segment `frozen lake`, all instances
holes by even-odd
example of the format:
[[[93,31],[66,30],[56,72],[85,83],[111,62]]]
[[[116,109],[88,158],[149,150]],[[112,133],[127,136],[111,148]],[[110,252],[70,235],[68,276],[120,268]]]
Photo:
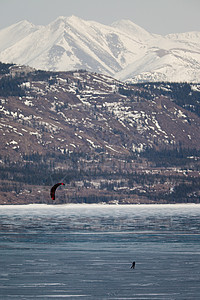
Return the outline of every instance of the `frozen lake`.
[[[196,204],[180,205],[126,205],[122,206],[94,205],[86,205],[52,205],[0,206],[0,299],[87,299],[91,300],[112,299],[164,299],[197,300],[200,296],[200,205]],[[137,261],[135,269],[130,268],[133,261]]]

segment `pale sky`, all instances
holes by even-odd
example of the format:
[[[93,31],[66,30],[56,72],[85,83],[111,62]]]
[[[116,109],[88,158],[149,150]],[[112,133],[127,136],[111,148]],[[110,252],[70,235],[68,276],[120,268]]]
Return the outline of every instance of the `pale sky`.
[[[74,15],[85,20],[93,20],[108,25],[121,19],[128,19],[150,32],[164,35],[170,33],[174,33],[192,31],[200,31],[200,0],[0,0],[0,30],[22,20],[27,20],[36,25],[46,25],[60,16],[69,16]]]

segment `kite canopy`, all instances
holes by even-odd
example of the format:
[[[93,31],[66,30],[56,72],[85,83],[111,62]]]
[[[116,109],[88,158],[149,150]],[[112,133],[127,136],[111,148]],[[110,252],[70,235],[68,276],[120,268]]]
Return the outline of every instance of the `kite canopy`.
[[[55,200],[55,193],[57,188],[61,185],[66,185],[63,183],[58,183],[56,184],[52,187],[50,191],[50,195],[52,200]]]

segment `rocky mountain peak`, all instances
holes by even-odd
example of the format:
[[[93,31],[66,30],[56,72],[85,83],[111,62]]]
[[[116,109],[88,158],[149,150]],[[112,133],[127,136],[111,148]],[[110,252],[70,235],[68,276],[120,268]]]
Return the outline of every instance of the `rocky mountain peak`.
[[[200,72],[198,67],[200,63],[200,33],[196,32],[177,34],[173,34],[162,36],[151,33],[140,27],[129,20],[121,20],[112,24],[111,26],[105,25],[92,21],[86,21],[75,16],[67,17],[62,16],[45,26],[35,26],[25,20],[21,22],[0,30],[0,61],[9,63],[12,62],[20,64],[28,65],[35,68],[50,71],[67,71],[79,69],[85,69],[91,72],[102,73],[123,80],[127,80],[130,82],[161,81],[182,82],[197,82],[200,76]]]

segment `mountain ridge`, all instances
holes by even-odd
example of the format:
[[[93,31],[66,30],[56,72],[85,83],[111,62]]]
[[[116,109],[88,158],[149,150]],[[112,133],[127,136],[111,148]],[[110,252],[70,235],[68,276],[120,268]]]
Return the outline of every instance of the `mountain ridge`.
[[[63,177],[68,184],[66,193],[57,203],[77,202],[136,203],[158,203],[191,202],[200,203],[199,182],[200,142],[199,128],[200,124],[200,84],[172,83],[147,83],[131,85],[119,81],[109,76],[82,70],[63,72],[48,72],[10,64],[6,65],[0,63],[0,113],[1,117],[0,128],[1,135],[0,152],[0,204],[10,204],[45,203],[49,203],[49,187],[53,178],[54,182],[59,182]]]
[[[47,25],[37,26],[27,21],[22,21],[0,30],[0,61],[8,63],[14,63],[26,65],[39,69],[50,71],[67,71],[79,69],[83,69],[93,72],[100,73],[114,77],[120,80],[127,80],[131,82],[156,81],[187,82],[197,82],[200,75],[200,32],[193,32],[174,34],[169,34],[165,36],[150,33],[136,24],[129,20],[123,20],[117,21],[108,26],[94,21],[87,21],[75,16],[67,17],[62,16]]]

